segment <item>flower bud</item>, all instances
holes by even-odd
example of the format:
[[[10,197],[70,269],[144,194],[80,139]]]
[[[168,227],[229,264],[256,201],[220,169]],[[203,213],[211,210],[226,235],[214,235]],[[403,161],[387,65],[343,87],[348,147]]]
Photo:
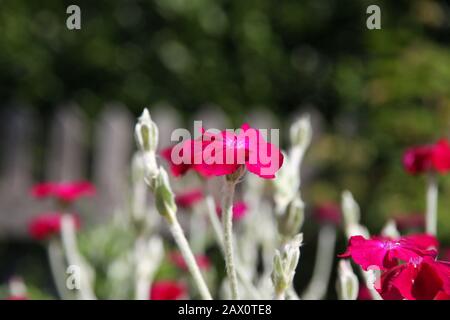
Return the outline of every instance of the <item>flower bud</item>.
[[[291,125],[290,132],[290,136],[291,144],[293,147],[297,146],[303,149],[307,148],[311,142],[312,136],[312,131],[310,117],[309,115],[304,115]]]
[[[272,281],[274,285],[275,289],[277,293],[283,292],[290,287],[295,274],[296,269],[300,256],[300,247],[302,243],[303,239],[302,233],[298,234],[281,249],[281,251],[277,250],[276,249],[273,264]]]
[[[177,209],[175,202],[174,195],[171,189],[167,173],[164,168],[161,167],[158,175],[156,179],[156,184],[154,194],[155,192],[155,201],[156,207],[159,213],[170,221],[173,220],[175,214]]]
[[[359,288],[359,284],[358,279],[352,269],[351,264],[348,260],[341,260],[338,266],[337,289],[338,296],[340,300],[356,300],[358,295]]]
[[[142,114],[139,118],[137,123],[135,127],[135,137],[138,145],[140,149],[144,152],[156,152],[158,141],[158,129],[156,125],[152,120],[149,112],[147,108],[145,108]]]
[[[293,237],[300,229],[304,221],[304,204],[300,197],[296,196],[289,204],[286,209],[284,214],[278,216],[278,230],[280,234],[284,237],[289,238]]]
[[[347,190],[343,192],[342,197],[342,210],[344,218],[344,221],[346,225],[359,224],[360,218],[360,210],[359,206],[354,199],[352,194],[348,191]]]

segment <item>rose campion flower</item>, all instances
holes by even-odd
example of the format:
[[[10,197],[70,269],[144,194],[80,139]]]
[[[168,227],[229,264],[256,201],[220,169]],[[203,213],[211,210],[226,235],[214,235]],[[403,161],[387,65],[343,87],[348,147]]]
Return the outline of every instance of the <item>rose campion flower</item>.
[[[62,215],[59,213],[45,213],[37,216],[32,219],[29,225],[29,233],[32,238],[36,240],[45,240],[49,238],[54,235],[59,234],[61,227],[61,221]],[[76,228],[79,229],[80,225],[80,221],[77,215],[72,215],[75,223]]]
[[[163,156],[168,159],[171,167],[171,172],[177,176],[184,174],[188,170],[193,169],[201,175],[205,177],[230,175],[234,173],[243,166],[249,171],[265,179],[272,179],[283,163],[283,156],[279,149],[274,145],[265,140],[259,130],[252,128],[247,124],[243,124],[238,133],[232,131],[226,130],[217,133],[213,133],[203,130],[201,139],[189,140],[180,143],[170,149],[170,155],[168,149],[163,152]]]
[[[407,172],[414,175],[433,171],[441,173],[447,173],[450,169],[450,143],[445,139],[441,139],[436,144],[413,147],[406,150],[403,157],[403,164]]]
[[[150,300],[179,300],[187,297],[187,289],[184,283],[168,280],[162,281],[156,281],[152,286],[150,290]]]
[[[236,220],[241,220],[246,214],[248,210],[247,204],[245,202],[239,201],[235,203],[234,203],[232,211],[233,211],[233,219]],[[219,204],[216,208],[217,213],[220,217],[222,213],[222,209]]]
[[[339,205],[338,205],[334,203],[323,203],[315,208],[314,213],[314,215],[315,219],[321,223],[330,223],[335,225],[339,225],[341,221],[341,211]]]
[[[49,182],[36,184],[31,191],[32,195],[37,198],[42,198],[53,197],[63,202],[70,203],[76,200],[81,197],[86,196],[93,196],[96,191],[95,187],[89,182],[82,181],[80,182],[69,182],[61,183]]]
[[[398,300],[402,299],[413,300],[450,300],[450,264],[445,262],[437,261],[434,258],[427,256],[412,259],[408,262],[397,266],[385,272],[381,277],[381,285],[377,290],[385,300]]]
[[[372,296],[369,290],[366,285],[362,284],[359,287],[358,295],[357,300],[373,300]]]
[[[371,267],[377,267],[384,271],[397,265],[399,260],[406,262],[415,259],[426,256],[436,257],[438,244],[436,238],[430,235],[424,234],[418,234],[416,235],[406,236],[399,239],[393,239],[385,237],[374,237],[370,239],[366,239],[361,236],[352,236],[349,241],[349,245],[346,252],[340,255],[340,257],[350,257],[366,271]]]
[[[188,268],[184,258],[181,253],[177,252],[172,252],[169,256],[169,260],[175,265],[179,268],[184,271],[188,271]],[[201,270],[207,270],[211,267],[211,263],[208,257],[200,254],[195,256],[196,261],[198,265]]]
[[[175,196],[175,201],[178,206],[185,209],[191,208],[197,203],[204,199],[204,195],[201,189],[195,189],[182,193],[180,193]]]

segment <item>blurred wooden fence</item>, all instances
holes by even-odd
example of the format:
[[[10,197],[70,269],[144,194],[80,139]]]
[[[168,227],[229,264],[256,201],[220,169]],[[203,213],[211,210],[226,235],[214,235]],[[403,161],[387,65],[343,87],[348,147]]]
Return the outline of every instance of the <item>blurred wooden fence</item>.
[[[27,235],[28,222],[33,215],[52,210],[52,202],[33,199],[30,194],[30,189],[34,183],[44,181],[64,181],[88,179],[96,185],[98,192],[94,198],[83,200],[78,208],[90,222],[103,221],[126,205],[130,160],[135,146],[133,135],[134,117],[125,106],[118,104],[107,104],[95,122],[89,121],[76,105],[69,105],[60,106],[51,118],[47,128],[43,128],[43,124],[36,122],[33,114],[26,108],[14,107],[0,114],[2,140],[0,144],[0,237],[22,237]],[[170,137],[173,129],[183,126],[177,112],[168,105],[157,105],[151,108],[151,115],[160,128],[160,149],[170,144]],[[205,127],[225,128],[230,123],[219,107],[206,105],[189,120],[202,119]],[[255,127],[266,128],[283,128],[275,121],[276,117],[269,112],[260,113],[256,112],[247,117]],[[187,128],[192,131],[192,127]]]

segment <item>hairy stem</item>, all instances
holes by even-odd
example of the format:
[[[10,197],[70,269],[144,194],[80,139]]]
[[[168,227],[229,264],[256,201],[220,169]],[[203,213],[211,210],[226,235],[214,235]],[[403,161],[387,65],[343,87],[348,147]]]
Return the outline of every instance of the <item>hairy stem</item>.
[[[436,176],[430,173],[427,180],[426,201],[426,233],[436,236],[437,232],[437,212],[438,192],[438,188]]]
[[[178,247],[196,284],[202,299],[207,300],[213,300],[211,295],[204,279],[201,273],[192,251],[187,240],[183,231],[174,213],[171,218],[166,220],[169,222],[169,228],[172,235],[173,236]]]
[[[239,299],[238,285],[237,278],[236,270],[234,261],[233,242],[232,224],[233,214],[233,202],[236,183],[235,181],[225,179],[225,188],[223,196],[222,207],[222,221],[224,233],[224,248],[226,268],[230,285],[232,299],[235,300]]]
[[[59,297],[64,300],[68,299],[67,290],[65,284],[64,277],[65,275],[63,254],[60,241],[55,238],[49,241],[47,246],[47,250],[51,272]]]
[[[207,211],[214,233],[217,242],[223,254],[224,254],[224,236],[222,230],[221,224],[216,212],[216,209],[213,197],[209,194],[205,199],[207,207]],[[248,278],[246,274],[241,268],[238,262],[235,267],[237,275],[239,278],[242,284],[254,299],[261,299],[261,295],[256,288]]]
[[[333,264],[336,238],[336,230],[334,226],[328,225],[323,225],[319,231],[318,247],[317,248],[316,257],[312,279],[302,297],[304,300],[318,300],[323,299],[326,293],[328,286]]]

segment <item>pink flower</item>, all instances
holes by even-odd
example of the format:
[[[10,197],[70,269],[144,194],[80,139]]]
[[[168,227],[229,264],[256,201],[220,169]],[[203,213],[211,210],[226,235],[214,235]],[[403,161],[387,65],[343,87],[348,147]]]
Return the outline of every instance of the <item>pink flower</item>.
[[[338,205],[334,203],[325,203],[316,207],[314,211],[314,217],[321,223],[329,223],[337,225],[339,225],[341,221],[341,211],[339,205]]]
[[[193,207],[193,206],[204,198],[204,197],[203,193],[201,189],[193,189],[193,190],[182,193],[175,196],[175,201],[178,206],[185,209]]]
[[[405,168],[409,173],[414,175],[424,173],[424,172],[435,171],[441,173],[447,173],[450,169],[450,143],[445,139],[441,139],[436,144],[413,147],[406,150],[403,157],[403,164]]]
[[[247,212],[248,208],[245,202],[239,201],[233,204],[233,219],[237,220],[241,220],[245,215]],[[219,204],[216,208],[217,213],[220,217],[222,213],[222,209]]]
[[[153,284],[150,291],[150,300],[179,300],[187,297],[187,288],[183,283],[175,281],[166,280],[164,281],[158,281]]]
[[[169,163],[170,170],[173,176],[178,177],[183,175],[188,171],[192,169],[194,169],[193,162],[194,164],[193,157],[193,156],[190,159],[190,161],[181,162],[176,164],[172,159],[172,152],[176,146],[172,146],[165,149],[161,151],[161,154],[164,159]],[[180,157],[184,157],[184,148],[180,148],[182,149],[178,152]],[[191,149],[191,155],[193,155],[193,153]],[[188,148],[188,146],[185,147]]]
[[[385,300],[396,300],[400,299],[415,300],[450,300],[450,264],[435,260],[428,256],[411,259],[408,263],[402,264],[391,269],[382,274],[381,279],[381,287],[376,289]]]
[[[31,192],[34,197],[39,198],[54,197],[62,201],[70,203],[83,196],[93,196],[96,192],[95,188],[91,183],[87,182],[74,182],[60,183],[49,182],[37,184],[33,187]]]
[[[227,130],[217,133],[213,133],[203,130],[201,139],[185,141],[173,147],[170,151],[170,157],[168,151],[165,152],[166,156],[171,164],[171,170],[174,175],[178,175],[182,174],[188,170],[193,169],[205,177],[215,176],[230,175],[237,171],[240,167],[245,166],[247,170],[263,178],[270,179],[274,178],[276,173],[283,164],[283,156],[279,149],[274,145],[265,141],[259,130],[252,128],[247,124],[243,124],[239,133]]]
[[[397,215],[394,219],[399,230],[420,229],[422,229],[425,225],[425,219],[423,214],[403,214],[401,215]]]
[[[59,234],[61,227],[61,221],[62,215],[58,213],[45,213],[37,216],[32,219],[29,225],[29,233],[32,238],[38,240],[44,240],[49,238],[54,235]],[[76,215],[72,215],[77,229],[80,227],[80,223],[79,219]]]
[[[361,236],[354,236],[350,238],[348,247],[346,252],[339,257],[350,257],[366,271],[370,267],[377,267],[384,271],[397,265],[399,259],[405,262],[425,256],[430,256],[435,257],[437,253],[436,249],[438,245],[437,239],[432,236],[424,234],[417,235],[406,236],[399,239],[394,239],[379,237],[374,237],[370,239],[366,239]]]
[[[183,256],[178,252],[172,252],[169,256],[170,261],[183,271],[188,271],[188,268]],[[210,268],[211,264],[211,263],[208,257],[204,255],[196,255],[195,258],[198,265],[200,269],[204,270],[208,270]]]
[[[366,285],[363,284],[359,286],[359,289],[358,296],[357,300],[373,300],[372,296],[369,290]]]

